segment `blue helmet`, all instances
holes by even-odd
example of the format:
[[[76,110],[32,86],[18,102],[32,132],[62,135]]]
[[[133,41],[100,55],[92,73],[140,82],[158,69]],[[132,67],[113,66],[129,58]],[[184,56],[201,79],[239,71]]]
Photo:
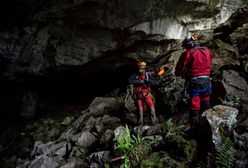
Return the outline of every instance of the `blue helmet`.
[[[182,42],[182,47],[187,48],[192,48],[196,46],[199,46],[199,42],[197,41],[197,37],[193,35],[194,36],[186,37]]]

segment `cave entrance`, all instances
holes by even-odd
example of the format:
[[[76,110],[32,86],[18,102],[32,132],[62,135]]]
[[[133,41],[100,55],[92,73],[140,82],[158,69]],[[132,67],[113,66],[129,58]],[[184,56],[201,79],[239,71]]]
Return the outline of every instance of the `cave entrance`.
[[[1,128],[5,128],[11,125],[15,125],[21,122],[26,118],[30,119],[42,117],[43,115],[48,114],[60,115],[63,113],[80,113],[83,109],[88,107],[93,98],[106,95],[113,92],[115,89],[119,88],[117,94],[126,93],[127,80],[130,75],[134,72],[136,61],[129,58],[120,58],[111,56],[94,60],[83,65],[77,66],[63,66],[47,69],[43,76],[24,76],[22,81],[4,81],[5,86],[1,89],[3,94],[0,95],[2,109],[1,112]],[[25,116],[26,112],[30,116]]]

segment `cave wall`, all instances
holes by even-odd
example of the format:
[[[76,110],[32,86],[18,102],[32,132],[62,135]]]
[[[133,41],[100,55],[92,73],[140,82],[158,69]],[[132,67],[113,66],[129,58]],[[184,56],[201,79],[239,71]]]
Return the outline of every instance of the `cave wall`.
[[[82,65],[89,61],[103,56],[105,52],[127,47],[127,43],[134,41],[142,40],[146,37],[143,33],[150,34],[154,34],[161,35],[159,40],[168,38],[177,39],[181,39],[187,34],[194,31],[212,28],[228,19],[232,12],[243,4],[243,0],[235,1],[231,0],[215,1],[211,0],[175,1],[170,0],[156,1],[146,1],[131,1],[83,0],[71,1],[67,0],[53,1],[46,2],[39,0],[29,0],[24,2],[16,0],[8,1],[2,4],[2,18],[3,18],[0,44],[1,50],[1,59],[20,64],[29,64],[27,69],[32,74],[41,73],[46,67],[64,65]],[[135,31],[143,31],[139,34],[134,35]]]

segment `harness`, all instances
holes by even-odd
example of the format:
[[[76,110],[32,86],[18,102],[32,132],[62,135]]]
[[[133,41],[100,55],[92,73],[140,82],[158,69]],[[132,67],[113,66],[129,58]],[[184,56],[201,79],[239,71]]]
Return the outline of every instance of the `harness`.
[[[135,94],[137,98],[143,99],[147,96],[151,96],[150,90],[151,91],[149,86],[143,85],[139,86],[138,86],[133,90],[135,90]],[[149,80],[149,72],[145,72],[145,79],[143,80]],[[136,77],[139,78],[139,76]]]
[[[211,87],[212,89],[211,84],[209,84],[206,88],[202,89],[188,89],[189,91],[190,96],[193,97],[201,96],[206,94],[210,94],[211,92]]]
[[[145,74],[145,80],[149,81],[147,80],[149,80],[149,76],[147,71]]]
[[[191,80],[193,80],[205,78],[209,78],[209,76],[202,75],[204,76],[200,76],[192,77]]]

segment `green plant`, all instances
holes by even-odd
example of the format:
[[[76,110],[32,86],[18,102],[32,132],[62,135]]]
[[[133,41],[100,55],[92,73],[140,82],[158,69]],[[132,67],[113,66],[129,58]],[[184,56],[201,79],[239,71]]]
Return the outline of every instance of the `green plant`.
[[[165,123],[167,134],[168,135],[175,134],[173,133],[178,133],[184,129],[185,129],[186,126],[184,125],[180,125],[176,126],[171,117],[170,119],[168,119]]]
[[[221,145],[217,149],[217,153],[216,157],[215,162],[217,168],[230,168],[234,166],[234,160],[235,162],[234,154],[233,145],[234,145],[232,141],[231,141],[229,137],[223,137],[223,140]]]
[[[134,147],[132,143],[131,144],[131,140],[132,142],[130,132],[126,124],[126,133],[124,138],[122,135],[120,135],[118,136],[117,143],[117,149],[124,155],[120,158],[124,159],[124,163],[121,166],[121,168],[123,167],[124,168],[129,168],[130,166],[130,164],[129,157],[131,153],[134,153]]]
[[[205,168],[206,167],[203,161],[199,161],[196,165],[196,167],[194,168]]]
[[[135,149],[133,150],[133,154],[137,161],[140,161],[140,156],[142,156],[144,152],[143,143],[144,145],[144,140],[141,136],[137,135],[137,136],[132,135],[134,141],[134,145]]]
[[[193,146],[192,145],[188,140],[186,144],[185,142],[184,148],[184,152],[187,157],[191,155]]]
[[[110,168],[110,167],[109,163],[105,163],[104,168]]]
[[[123,135],[119,135],[117,139],[117,148],[121,153],[122,156],[120,158],[125,161],[123,163],[121,166],[121,168],[130,168],[131,162],[131,160],[136,160],[134,161],[140,162],[141,158],[140,160],[141,157],[144,153],[144,151],[148,150],[148,145],[149,147],[151,143],[155,143],[153,142],[146,142],[141,136],[137,135],[138,136],[131,135],[128,126],[126,126],[125,136],[123,138]]]

